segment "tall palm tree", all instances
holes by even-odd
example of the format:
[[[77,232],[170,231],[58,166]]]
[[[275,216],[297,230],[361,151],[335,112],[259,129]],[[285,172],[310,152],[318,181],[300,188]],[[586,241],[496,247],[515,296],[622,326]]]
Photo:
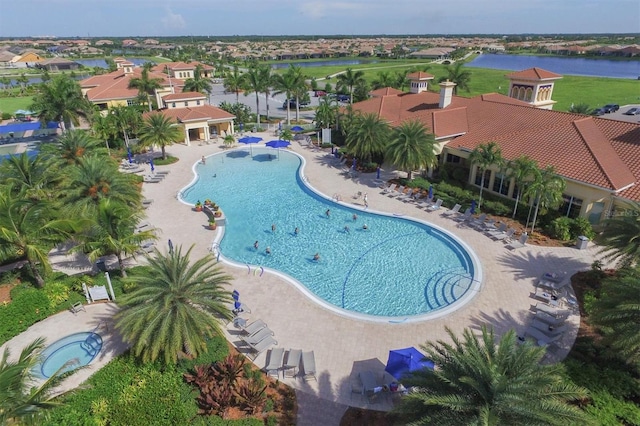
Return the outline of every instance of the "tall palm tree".
[[[507,174],[509,178],[513,179],[517,189],[516,200],[513,211],[512,218],[515,218],[517,210],[522,194],[526,192],[527,185],[533,177],[535,172],[537,169],[537,162],[524,155],[522,155],[514,160],[509,162],[507,166],[508,170]]]
[[[593,309],[590,319],[597,325],[604,329],[605,343],[630,363],[640,369],[640,327],[637,326],[640,322],[640,269],[637,265],[635,268],[623,268],[617,271],[616,276],[606,279],[602,286],[602,294],[593,304]]]
[[[300,103],[301,99],[307,95],[308,88],[307,84],[305,80],[306,78],[300,66],[291,65],[289,71],[292,75],[295,81],[295,88],[292,93],[294,98],[296,102],[296,121],[299,121],[299,113]]]
[[[395,88],[404,91],[409,86],[410,82],[408,78],[407,77],[407,73],[405,72],[396,72],[395,80],[393,86],[391,86]]]
[[[465,62],[456,62],[454,66],[447,65],[446,68],[447,75],[439,80],[440,81],[448,80],[456,84],[453,89],[453,94],[457,95],[459,89],[463,89],[469,92],[469,82],[471,78],[471,73],[463,68]]]
[[[501,168],[504,162],[500,148],[496,142],[490,142],[487,144],[480,144],[472,151],[469,157],[469,161],[473,164],[476,164],[479,173],[481,173],[481,181],[478,208],[480,208],[482,201],[482,194],[485,182],[485,171],[493,165]]]
[[[0,259],[12,258],[17,255],[26,257],[28,268],[36,282],[36,286],[41,288],[45,285],[44,276],[51,271],[48,253],[53,246],[69,239],[87,223],[81,220],[65,218],[61,219],[55,204],[45,201],[36,201],[28,200],[23,197],[15,197],[9,185],[0,186]]]
[[[44,338],[38,338],[23,348],[18,359],[14,361],[9,361],[10,353],[8,346],[4,351],[0,360],[0,424],[4,425],[23,424],[38,424],[46,410],[59,406],[53,399],[53,391],[66,375],[57,372],[38,386],[34,386],[36,382],[34,375],[34,369],[41,360],[40,356],[44,346]]]
[[[56,76],[50,81],[40,87],[40,91],[34,98],[33,103],[30,107],[31,110],[37,111],[39,120],[45,125],[48,122],[53,121],[58,122],[63,132],[67,129],[80,124],[80,118],[87,118],[92,114],[93,108],[91,104],[83,95],[79,83],[65,74],[61,74]]]
[[[398,168],[407,172],[409,181],[411,179],[413,169],[433,167],[436,163],[435,144],[435,136],[427,131],[426,127],[421,122],[417,121],[408,121],[393,129],[391,133],[391,137],[385,151],[385,159]]]
[[[45,155],[30,156],[25,152],[19,155],[14,155],[0,162],[0,180],[7,185],[13,190],[14,195],[21,194],[22,197],[34,200],[54,199],[56,195],[56,190],[63,177],[56,169],[53,165],[53,161]]]
[[[258,67],[260,74],[260,80],[263,82],[262,91],[265,95],[266,109],[266,117],[268,123],[270,118],[269,105],[269,99],[271,92],[274,80],[272,72],[272,68],[268,65],[261,65]]]
[[[533,233],[538,214],[540,207],[544,211],[549,208],[553,208],[559,206],[563,199],[563,193],[566,187],[566,183],[563,178],[556,174],[554,167],[550,165],[543,169],[537,169],[534,174],[533,178],[524,195],[531,197],[535,206],[535,210],[531,228],[531,233]]]
[[[243,91],[245,87],[245,79],[243,75],[239,70],[238,66],[234,66],[232,72],[227,72],[224,81],[224,87],[225,91],[232,92],[236,94],[236,103],[239,103],[239,93]]]
[[[640,203],[628,201],[624,204],[625,208],[621,209],[612,217],[604,221],[603,231],[598,238],[599,244],[602,245],[601,253],[605,253],[605,258],[612,260],[620,260],[623,265],[636,265],[640,263]]]
[[[77,250],[86,253],[92,262],[103,256],[113,255],[117,257],[122,277],[127,277],[124,261],[124,256],[135,255],[139,249],[141,243],[147,240],[153,240],[157,238],[153,231],[143,231],[137,232],[135,228],[141,218],[138,208],[109,199],[101,199],[89,230],[81,236],[83,244],[77,246]]]
[[[353,104],[353,92],[354,88],[359,82],[364,80],[364,72],[360,70],[354,72],[352,68],[347,68],[345,72],[337,76],[337,80],[338,84],[347,87],[350,95],[350,104]]]
[[[170,117],[165,116],[160,113],[152,113],[145,118],[143,126],[140,130],[139,137],[140,141],[143,146],[150,146],[157,145],[161,147],[162,154],[162,158],[166,160],[166,146],[170,145],[181,140],[183,136],[181,131]]]
[[[290,68],[286,72],[282,74],[278,74],[274,75],[274,86],[275,90],[274,94],[285,94],[288,101],[292,96],[299,86],[299,81],[296,76],[296,75],[292,73]],[[287,118],[287,125],[290,125],[290,102],[286,102]]]
[[[122,132],[124,140],[125,146],[129,148],[129,135],[137,133],[137,129],[141,128],[142,120],[142,116],[135,106],[117,106],[109,109],[109,116],[113,117],[114,123]]]
[[[58,140],[58,144],[48,144],[43,146],[41,150],[43,154],[50,154],[54,161],[61,163],[64,165],[79,164],[82,158],[93,155],[107,156],[107,151],[100,141],[94,138],[87,132],[83,130],[71,130],[62,135]]]
[[[91,131],[94,137],[104,141],[109,155],[111,146],[109,142],[113,142],[117,136],[118,132],[118,129],[114,119],[111,115],[102,115],[100,111],[94,111],[91,121]]]
[[[330,128],[335,126],[337,118],[338,110],[338,105],[336,100],[332,99],[327,96],[325,96],[320,99],[319,104],[316,110],[315,117],[316,126],[319,128]]]
[[[222,335],[220,320],[231,318],[231,313],[227,305],[232,301],[230,292],[224,288],[229,285],[231,277],[222,273],[221,269],[215,266],[215,259],[209,255],[191,263],[190,256],[193,246],[183,255],[181,246],[177,246],[172,252],[165,255],[156,251],[155,256],[148,258],[150,270],[146,275],[129,278],[139,286],[120,300],[122,309],[116,316],[116,327],[127,343],[131,345],[133,353],[145,362],[161,359],[167,364],[176,363],[181,353],[194,357],[206,351],[206,339],[216,335]]]
[[[355,122],[348,134],[346,138],[346,148],[357,157],[365,160],[365,162],[370,163],[373,155],[382,154],[385,150],[390,130],[388,124],[375,113],[371,113],[355,117]]]
[[[377,77],[373,80],[372,84],[372,88],[375,90],[388,87],[393,87],[395,83],[395,79],[391,73],[387,71],[382,71],[377,73]]]
[[[256,102],[256,108],[257,122],[260,123],[259,94],[264,91],[264,85],[268,83],[263,80],[263,75],[259,67],[255,64],[252,64],[244,75],[246,87],[251,90],[255,94]],[[244,94],[248,97],[248,92]]]
[[[569,403],[587,398],[587,391],[571,383],[564,377],[562,364],[540,364],[546,349],[528,343],[518,344],[516,333],[512,330],[503,335],[497,345],[493,331],[483,327],[481,337],[474,335],[469,329],[465,329],[461,340],[447,328],[452,343],[441,341],[429,342],[422,347],[436,366],[435,370],[426,369],[417,371],[402,382],[418,390],[403,397],[399,406],[394,409],[405,425],[517,425],[532,424],[541,425],[590,424],[585,414],[577,407]]]
[[[149,76],[149,67],[143,67],[140,77],[133,77],[129,80],[128,87],[131,89],[138,89],[139,93],[145,95],[148,106],[149,112],[153,111],[152,110],[152,104],[151,95],[153,95],[157,89],[163,88],[161,84],[164,80],[161,78],[154,78]]]
[[[212,91],[212,83],[210,79],[202,76],[204,68],[201,64],[197,64],[194,73],[194,77],[186,80],[183,91],[188,92],[190,91],[197,92],[208,95],[210,95]]]

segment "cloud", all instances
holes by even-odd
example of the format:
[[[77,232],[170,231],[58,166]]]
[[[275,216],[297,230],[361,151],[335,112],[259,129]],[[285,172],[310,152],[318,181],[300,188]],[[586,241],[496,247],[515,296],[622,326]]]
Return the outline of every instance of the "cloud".
[[[298,7],[301,14],[312,19],[319,19],[324,18],[330,15],[340,15],[344,14],[345,17],[349,16],[348,13],[361,13],[367,10],[367,5],[364,3],[337,1],[311,1],[307,2],[302,2]]]
[[[182,29],[186,27],[186,23],[182,15],[173,13],[171,9],[168,6],[166,9],[166,14],[161,20],[163,24],[166,29]]]

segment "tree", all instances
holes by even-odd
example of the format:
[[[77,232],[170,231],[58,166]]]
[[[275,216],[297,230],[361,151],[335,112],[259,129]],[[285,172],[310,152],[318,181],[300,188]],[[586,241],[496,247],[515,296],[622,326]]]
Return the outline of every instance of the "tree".
[[[268,123],[270,118],[269,105],[269,98],[271,93],[271,89],[274,80],[272,72],[272,68],[268,65],[259,65],[260,78],[264,83],[262,90],[265,95],[266,103],[266,117]]]
[[[452,66],[446,66],[447,76],[438,80],[441,82],[447,80],[456,84],[453,89],[453,94],[457,95],[459,89],[463,89],[469,92],[469,82],[471,78],[471,73],[463,68],[465,62],[457,62]]]
[[[163,88],[161,84],[164,80],[161,78],[154,78],[149,76],[149,67],[143,67],[140,77],[132,77],[129,81],[128,88],[133,89],[137,89],[141,95],[144,94],[145,96],[149,111],[150,113],[152,110],[152,104],[151,95],[153,95],[157,89]]]
[[[150,113],[144,120],[144,124],[140,130],[139,137],[140,141],[143,146],[151,146],[156,145],[161,147],[162,154],[162,158],[166,160],[166,146],[171,145],[181,139],[182,135],[180,130],[170,117],[165,116],[161,113]]]
[[[56,195],[56,188],[64,177],[53,166],[52,161],[44,155],[30,156],[25,152],[19,155],[13,155],[6,159],[0,162],[0,180],[5,184],[9,186],[15,196],[19,194],[24,198],[34,200],[38,200],[53,199]]]
[[[437,161],[435,151],[435,136],[427,131],[426,127],[421,122],[417,121],[407,121],[392,130],[390,142],[386,147],[385,154],[385,159],[389,161],[398,168],[407,172],[409,181],[411,179],[413,170],[420,168],[426,168],[434,166]]]
[[[493,331],[483,327],[481,337],[474,335],[469,329],[465,329],[461,340],[447,328],[452,343],[439,341],[421,346],[437,367],[433,369],[418,370],[402,382],[416,390],[403,397],[399,406],[394,409],[404,424],[453,426],[464,425],[544,425],[589,424],[587,417],[579,408],[569,403],[587,398],[587,390],[579,387],[568,381],[563,373],[562,364],[541,364],[546,349],[527,342],[519,345],[515,332],[511,330],[504,334],[496,345]]]
[[[347,87],[350,95],[350,104],[353,104],[353,92],[354,88],[359,82],[364,81],[364,72],[360,70],[354,72],[351,68],[347,68],[345,72],[337,76],[338,84]]]
[[[53,160],[64,165],[79,164],[80,160],[90,155],[97,155],[106,156],[107,152],[100,141],[94,138],[84,130],[71,130],[62,135],[58,140],[58,144],[47,144],[42,147],[42,153],[51,155]]]
[[[29,80],[24,73],[21,73],[17,78],[16,76],[16,81],[20,86],[20,90],[22,94],[26,88],[27,84],[28,84]]]
[[[204,68],[201,64],[197,64],[194,73],[194,77],[186,80],[183,90],[185,92],[193,91],[194,92],[199,92],[203,94],[210,95],[212,91],[212,84],[209,78],[202,77],[203,72]]]
[[[224,289],[232,278],[222,273],[221,269],[215,266],[213,257],[209,255],[191,263],[190,256],[193,246],[183,256],[181,246],[177,246],[171,253],[165,255],[156,251],[155,256],[148,258],[149,270],[147,274],[129,278],[137,285],[136,289],[121,299],[122,310],[116,314],[116,327],[123,337],[124,341],[130,344],[133,354],[148,362],[160,359],[166,364],[175,363],[182,352],[193,358],[206,351],[206,339],[218,334],[222,335],[220,320],[232,318],[228,306],[232,299],[229,291]]]
[[[607,279],[603,282],[601,296],[593,304],[590,319],[604,331],[604,344],[610,345],[614,352],[638,369],[640,368],[640,325],[640,268],[636,264],[635,268],[625,267],[617,271],[616,276]]]
[[[239,103],[239,93],[243,91],[245,87],[245,80],[243,76],[236,65],[231,73],[227,73],[224,82],[224,87],[225,91],[231,92],[236,94],[236,103]]]
[[[316,126],[319,128],[329,128],[333,127],[336,123],[338,111],[338,105],[336,100],[332,99],[327,96],[325,96],[320,99],[319,104],[316,110],[315,118]]]
[[[82,220],[70,219],[65,218],[61,219],[55,204],[47,201],[31,200],[13,196],[11,185],[0,186],[0,259],[12,259],[17,256],[26,258],[28,268],[35,280],[37,287],[42,288],[45,283],[43,276],[51,271],[48,254],[51,248],[57,244],[66,241],[86,223]]]
[[[405,72],[396,72],[396,75],[394,84],[392,87],[396,88],[402,91],[406,91],[405,90],[409,85],[410,81],[407,77],[407,73]]]
[[[72,126],[77,126],[80,122],[80,118],[87,118],[92,114],[93,108],[89,101],[83,96],[79,84],[64,73],[55,77],[49,82],[41,86],[40,92],[35,97],[30,109],[38,112],[39,119],[43,125],[51,121],[55,121],[59,123],[63,132]]]
[[[291,99],[293,93],[297,90],[299,82],[295,74],[291,72],[291,67],[286,72],[282,74],[278,74],[274,75],[274,87],[276,90],[273,94],[280,94],[285,93],[287,100],[286,104],[287,116],[287,125],[290,125],[290,104],[289,100]]]
[[[549,165],[544,170],[536,169],[533,180],[527,189],[526,195],[532,198],[535,205],[535,211],[530,232],[533,233],[538,214],[540,207],[544,212],[548,208],[557,207],[563,200],[562,196],[566,186],[566,182],[561,177],[557,175],[553,166]]]
[[[390,72],[386,71],[382,71],[377,73],[377,78],[373,80],[372,84],[372,88],[375,90],[388,87],[394,87],[395,81],[394,77]]]
[[[630,201],[623,204],[625,208],[618,211],[611,217],[604,221],[603,225],[603,229],[598,239],[599,244],[602,245],[601,253],[605,253],[605,259],[614,260],[620,260],[623,265],[636,265],[640,263],[640,203]]]
[[[568,112],[573,113],[589,115],[591,108],[588,104],[584,103],[580,103],[578,104],[572,104],[568,110]]]
[[[36,381],[34,370],[41,360],[40,356],[44,346],[44,338],[38,338],[23,348],[18,359],[14,361],[9,361],[10,353],[8,346],[4,351],[0,363],[0,424],[4,425],[19,424],[39,424],[44,411],[60,405],[53,400],[53,391],[66,376],[59,371],[38,386],[33,386]]]
[[[469,157],[469,161],[473,164],[476,164],[479,173],[481,173],[481,181],[478,208],[480,208],[482,201],[482,194],[485,183],[485,172],[490,166],[494,165],[500,168],[502,167],[504,162],[500,148],[496,142],[490,142],[487,144],[480,144],[472,151]]]
[[[517,189],[516,200],[513,211],[512,218],[515,218],[517,210],[522,194],[526,192],[527,186],[537,169],[537,162],[524,155],[522,155],[514,160],[509,162],[507,166],[508,170],[507,174],[510,179],[513,179]]]
[[[244,75],[246,87],[254,92],[256,100],[256,108],[257,122],[260,123],[259,94],[264,91],[264,86],[269,83],[263,80],[263,75],[259,67],[253,64]],[[245,96],[248,96],[248,92],[245,92]]]
[[[4,91],[5,90],[8,90],[11,86],[12,81],[9,77],[3,76],[4,77],[0,77],[0,82],[3,86]]]
[[[113,142],[118,134],[118,129],[112,116],[109,115],[103,116],[100,111],[95,111],[91,120],[91,131],[94,137],[105,141],[108,154],[110,154],[110,141]]]
[[[124,140],[125,146],[129,148],[130,134],[136,134],[139,130],[143,121],[142,116],[135,106],[117,106],[109,109],[108,114],[112,117],[115,124],[122,132]]]
[[[364,159],[367,164],[371,162],[372,156],[383,153],[386,147],[389,130],[389,125],[374,113],[370,113],[355,117],[355,122],[346,137],[346,148],[357,157]]]

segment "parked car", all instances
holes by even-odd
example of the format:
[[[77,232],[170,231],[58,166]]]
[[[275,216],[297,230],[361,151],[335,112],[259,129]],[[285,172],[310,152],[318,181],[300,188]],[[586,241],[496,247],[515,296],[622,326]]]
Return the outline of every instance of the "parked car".
[[[350,100],[350,96],[348,95],[342,94],[338,94],[336,98],[337,98],[338,101],[343,102],[349,102]]]
[[[605,114],[607,112],[603,109],[605,108],[597,108],[592,111],[591,115],[597,116],[601,116]]]
[[[289,109],[296,108],[296,100],[294,99],[292,99],[288,101],[289,103]],[[300,102],[300,107],[304,107],[309,105],[309,102],[302,100]],[[286,100],[283,104],[282,108],[285,109],[287,108],[287,102]]]
[[[615,104],[606,104],[602,109],[607,113],[615,112],[619,110],[619,105]]]
[[[326,91],[321,90],[317,90],[314,92],[314,96],[317,97],[322,97],[327,95]]]
[[[634,108],[631,108],[622,114],[629,115],[640,115],[640,108],[636,107],[632,107]]]

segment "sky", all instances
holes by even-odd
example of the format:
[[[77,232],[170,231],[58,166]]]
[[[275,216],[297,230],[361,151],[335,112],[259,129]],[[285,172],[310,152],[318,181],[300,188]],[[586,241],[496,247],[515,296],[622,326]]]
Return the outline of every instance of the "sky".
[[[640,0],[350,0],[2,0],[0,11],[0,37],[53,36],[61,37],[194,36],[277,35],[333,35],[472,34],[635,33],[640,33]]]

